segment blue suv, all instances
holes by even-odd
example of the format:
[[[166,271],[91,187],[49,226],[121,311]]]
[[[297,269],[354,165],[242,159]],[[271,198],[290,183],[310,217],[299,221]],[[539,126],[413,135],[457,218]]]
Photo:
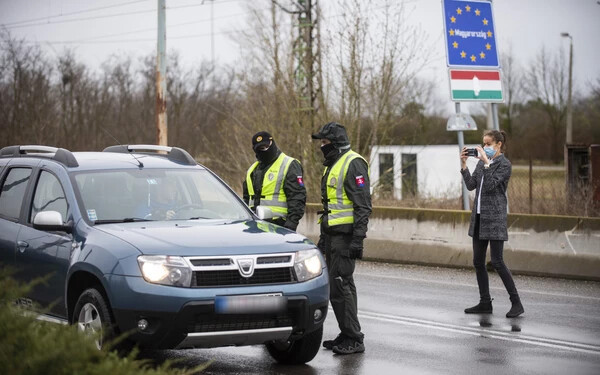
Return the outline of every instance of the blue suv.
[[[320,347],[329,294],[327,270],[321,253],[312,242],[302,235],[259,219],[228,186],[211,171],[197,163],[186,151],[179,148],[149,145],[121,145],[109,147],[102,152],[76,152],[45,146],[11,146],[0,149],[0,262],[15,269],[14,277],[23,282],[46,276],[46,282],[38,285],[19,303],[41,307],[46,313],[39,318],[76,325],[84,332],[95,332],[98,347],[115,335],[126,334],[129,340],[144,348],[197,348],[264,344],[274,359],[282,363],[304,363],[313,359]]]

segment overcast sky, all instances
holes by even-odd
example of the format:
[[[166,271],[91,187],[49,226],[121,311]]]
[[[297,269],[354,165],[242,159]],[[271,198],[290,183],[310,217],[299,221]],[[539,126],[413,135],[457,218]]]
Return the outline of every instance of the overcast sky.
[[[39,43],[50,56],[59,53],[66,47],[74,49],[78,58],[95,69],[112,54],[128,55],[134,58],[152,53],[156,50],[156,17],[157,0],[0,0],[0,23],[16,37]],[[511,47],[517,61],[525,67],[544,44],[550,51],[563,48],[568,52],[568,39],[560,36],[560,32],[569,32],[574,38],[574,74],[575,90],[587,94],[589,85],[600,77],[600,5],[597,0],[495,0],[493,4],[495,26],[500,55]],[[167,0],[167,50],[177,50],[185,66],[213,58],[213,52],[216,63],[234,63],[239,57],[238,47],[232,37],[232,32],[246,28],[247,11],[244,2],[253,0],[215,0],[214,5],[208,0]],[[426,32],[428,40],[434,45],[436,54],[431,64],[422,70],[422,75],[433,77],[440,83],[439,96],[447,100],[450,108],[443,30],[441,0],[403,0],[410,14],[409,22],[420,27]],[[211,11],[214,18],[214,45],[211,45]],[[328,9],[334,0],[318,0]],[[279,0],[284,4],[288,0]]]

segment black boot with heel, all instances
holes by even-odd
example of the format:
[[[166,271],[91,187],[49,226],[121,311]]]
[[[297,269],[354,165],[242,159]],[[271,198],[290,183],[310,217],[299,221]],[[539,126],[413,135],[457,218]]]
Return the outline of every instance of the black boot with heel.
[[[492,305],[492,301],[491,300],[489,301],[480,301],[480,303],[475,306],[465,309],[464,312],[468,314],[491,314],[493,311]]]
[[[507,318],[513,318],[518,316],[524,313],[524,308],[521,302],[519,297],[515,297],[510,297],[511,302],[512,304],[511,308],[507,314],[506,315]]]

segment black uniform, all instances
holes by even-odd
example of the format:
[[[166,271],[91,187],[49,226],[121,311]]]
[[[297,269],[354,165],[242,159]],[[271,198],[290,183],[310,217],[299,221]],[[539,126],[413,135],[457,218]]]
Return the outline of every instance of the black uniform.
[[[283,188],[287,200],[288,212],[286,218],[275,218],[268,221],[295,231],[300,221],[304,214],[306,202],[306,189],[302,180],[303,172],[301,164],[295,159],[290,162],[287,173],[284,179]],[[254,197],[254,208],[260,204],[262,185],[264,178],[264,174],[280,155],[282,151],[278,151],[275,156],[271,161],[266,163],[260,162],[251,174],[252,181],[255,194]],[[243,185],[243,199],[246,204],[249,204],[249,195],[246,181],[244,178]]]
[[[323,214],[319,247],[325,253],[330,277],[330,299],[341,333],[347,337],[363,342],[363,336],[357,314],[357,294],[353,276],[355,265],[355,259],[362,259],[362,243],[366,235],[369,216],[372,210],[370,191],[370,183],[368,173],[368,167],[364,160],[357,158],[350,162],[349,168],[344,180],[344,188],[348,197],[353,203],[354,224],[343,224],[330,227],[327,221],[327,216]],[[328,211],[327,200],[327,181],[329,181],[329,170],[341,156],[349,151],[347,150],[333,159],[326,160],[327,171],[321,181],[321,188],[324,210]],[[357,183],[357,178],[362,179],[361,183]]]

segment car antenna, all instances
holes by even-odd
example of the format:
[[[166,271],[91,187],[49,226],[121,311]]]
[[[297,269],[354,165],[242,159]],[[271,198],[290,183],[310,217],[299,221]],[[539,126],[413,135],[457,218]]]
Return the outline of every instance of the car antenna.
[[[118,143],[116,144],[121,144],[109,131],[104,128],[105,127],[100,126],[101,129],[112,138]],[[133,154],[129,153],[129,155],[131,155],[139,165],[140,169],[144,167],[144,164]]]

